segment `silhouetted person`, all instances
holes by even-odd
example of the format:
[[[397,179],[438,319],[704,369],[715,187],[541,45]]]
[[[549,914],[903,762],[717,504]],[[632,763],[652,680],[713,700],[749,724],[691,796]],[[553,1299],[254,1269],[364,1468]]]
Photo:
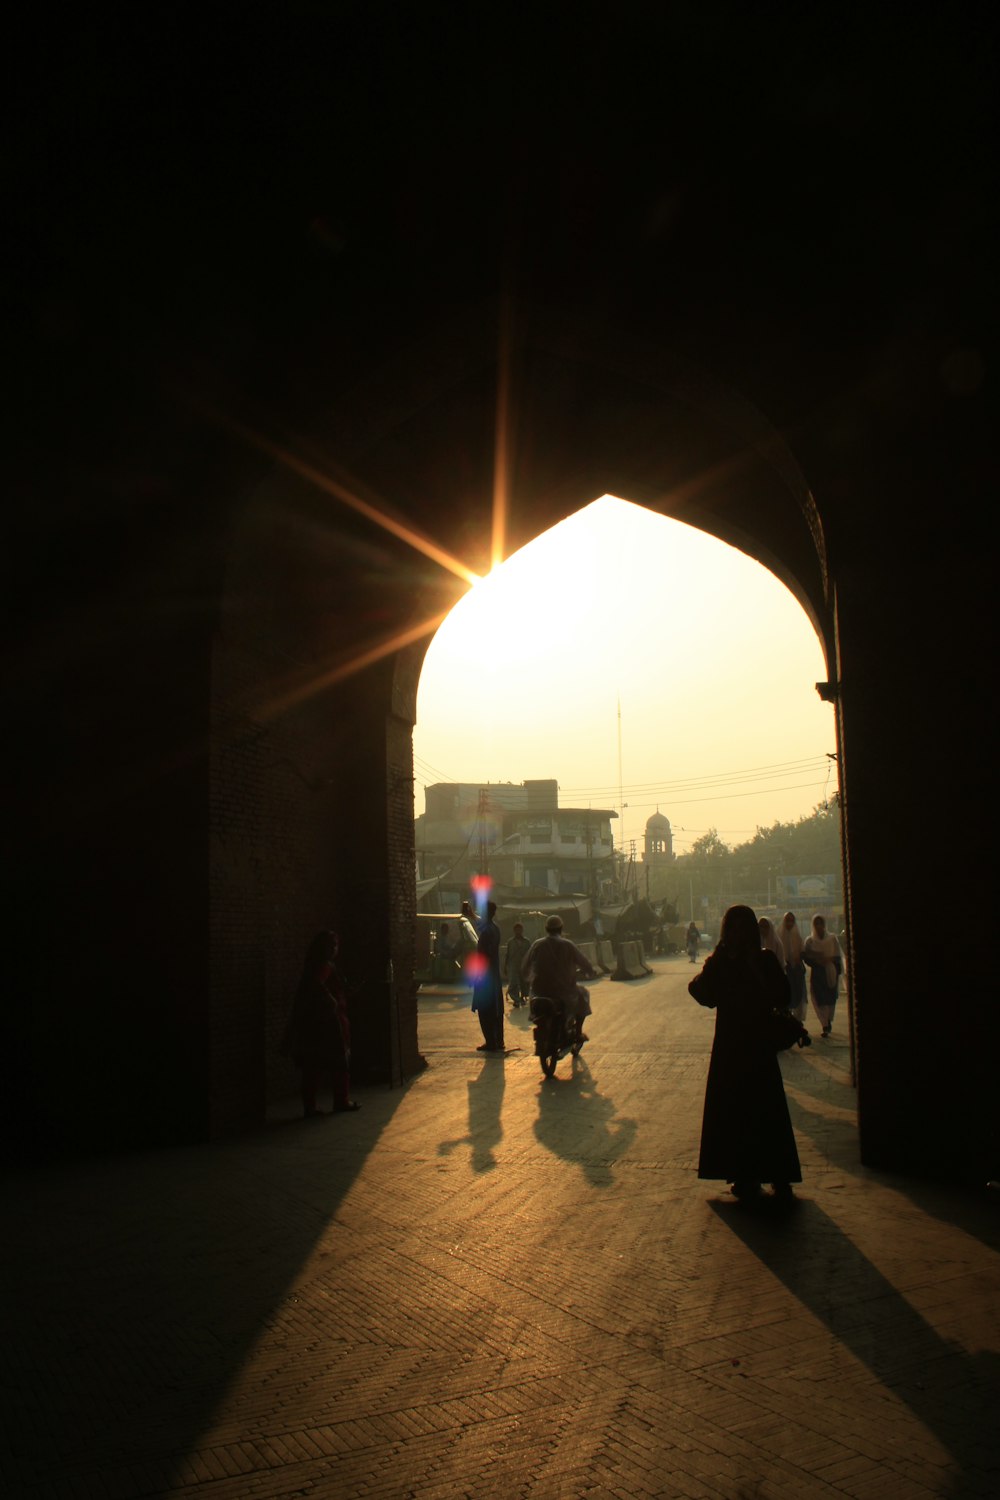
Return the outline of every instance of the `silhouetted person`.
[[[546,920],[546,934],[532,945],[523,963],[522,973],[533,994],[546,996],[562,1005],[568,1021],[572,1024],[578,1049],[587,1038],[583,1031],[583,1018],[591,1013],[589,994],[585,987],[577,983],[577,974],[596,979],[596,971],[579,948],[562,934],[563,921],[556,913]]]
[[[456,980],[459,976],[460,966],[459,950],[461,941],[458,932],[446,922],[442,922],[437,930],[432,963],[432,974],[435,979],[445,982]]]
[[[802,957],[810,972],[810,989],[813,1006],[822,1029],[821,1035],[824,1039],[830,1037],[839,990],[839,982],[843,967],[842,953],[836,935],[827,931],[824,917],[817,913],[812,920],[810,936],[803,946]]]
[[[791,1182],[801,1182],[801,1172],[771,1026],[772,1011],[789,1007],[790,994],[787,980],[773,952],[762,950],[756,916],[748,906],[734,905],[725,912],[718,945],[688,990],[701,1005],[717,1010],[716,1026],[706,1088],[698,1176],[703,1179],[727,1181],[738,1200],[759,1198],[762,1182],[770,1182],[778,1199],[791,1200]]]
[[[503,1020],[503,990],[500,959],[501,933],[494,919],[497,908],[495,902],[488,900],[485,918],[476,923],[478,935],[477,950],[478,963],[473,982],[472,1009],[477,1013],[484,1039],[477,1050],[496,1052],[504,1051]],[[467,902],[462,910],[471,917]]]
[[[806,970],[802,957],[803,941],[794,913],[788,910],[775,930],[782,945],[786,977],[789,981],[791,996],[791,1010],[798,1020],[804,1024],[807,1009]]]
[[[435,951],[440,955],[453,957],[456,953],[460,940],[458,934],[451,928],[447,922],[442,922],[437,933]]]
[[[350,1032],[345,981],[337,965],[339,938],[333,931],[325,930],[318,933],[309,945],[282,1044],[282,1050],[290,1053],[300,1072],[304,1116],[309,1119],[317,1115],[316,1097],[320,1083],[327,1078],[332,1086],[334,1113],[360,1109],[359,1105],[350,1099],[349,1063],[350,1059]]]
[[[686,949],[691,963],[695,963],[697,960],[700,936],[697,926],[693,920],[689,924],[686,931],[685,940]]]
[[[522,923],[518,922],[514,924],[512,937],[508,940],[504,953],[503,967],[510,998],[515,1007],[525,1006],[527,999],[527,988],[522,978],[522,964],[530,948],[530,941],[525,937]]]

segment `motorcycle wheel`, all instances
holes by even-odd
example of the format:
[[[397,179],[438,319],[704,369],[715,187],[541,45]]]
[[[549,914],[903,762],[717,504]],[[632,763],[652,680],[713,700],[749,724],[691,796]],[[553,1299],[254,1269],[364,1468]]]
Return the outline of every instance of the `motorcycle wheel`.
[[[550,1078],[554,1075],[559,1055],[559,1024],[554,1018],[547,1025],[545,1037],[539,1049],[539,1057],[543,1074],[546,1078]]]

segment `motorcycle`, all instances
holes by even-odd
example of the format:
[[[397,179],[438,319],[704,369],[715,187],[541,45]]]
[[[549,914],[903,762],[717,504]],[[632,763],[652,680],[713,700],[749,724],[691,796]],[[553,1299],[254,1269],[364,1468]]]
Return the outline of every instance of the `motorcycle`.
[[[581,1044],[576,1041],[576,1023],[572,1017],[567,1017],[564,1004],[545,995],[537,995],[530,998],[530,1015],[533,1022],[533,1034],[536,1054],[539,1058],[543,1074],[547,1078],[551,1078],[554,1074],[557,1063],[569,1053],[574,1057],[578,1055]]]

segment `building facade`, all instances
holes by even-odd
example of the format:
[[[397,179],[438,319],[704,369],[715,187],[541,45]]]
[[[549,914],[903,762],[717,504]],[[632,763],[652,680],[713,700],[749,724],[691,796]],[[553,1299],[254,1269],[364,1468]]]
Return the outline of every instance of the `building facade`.
[[[474,875],[488,875],[499,892],[529,891],[552,895],[573,894],[598,895],[612,876],[614,854],[612,820],[618,817],[613,809],[559,807],[557,782],[553,779],[499,784],[439,783],[425,788],[425,812],[414,821],[418,882],[432,900],[427,883],[437,879],[443,909],[455,909],[449,903],[466,895]]]

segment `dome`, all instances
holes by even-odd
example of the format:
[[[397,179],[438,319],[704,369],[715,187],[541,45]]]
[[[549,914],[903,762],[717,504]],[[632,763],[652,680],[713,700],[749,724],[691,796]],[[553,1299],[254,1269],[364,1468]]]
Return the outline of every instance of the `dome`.
[[[658,811],[647,820],[646,827],[647,831],[658,830],[664,830],[669,831],[671,826],[669,820]]]

